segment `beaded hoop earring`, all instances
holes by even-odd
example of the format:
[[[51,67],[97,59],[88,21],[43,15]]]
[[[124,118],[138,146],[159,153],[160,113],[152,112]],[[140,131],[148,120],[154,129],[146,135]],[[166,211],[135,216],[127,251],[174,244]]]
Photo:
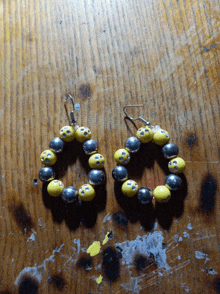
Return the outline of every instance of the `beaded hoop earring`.
[[[120,149],[115,152],[114,157],[115,160],[118,165],[113,169],[112,174],[114,180],[121,182],[123,182],[121,189],[123,194],[128,197],[132,197],[137,194],[138,201],[142,204],[147,204],[151,202],[153,197],[158,202],[162,203],[170,201],[171,196],[171,190],[175,191],[181,188],[182,181],[180,177],[175,174],[183,172],[186,166],[185,162],[181,157],[177,157],[178,153],[178,148],[174,143],[169,143],[170,137],[167,131],[163,130],[157,125],[154,127],[147,121],[140,116],[136,118],[132,118],[127,114],[126,109],[128,107],[141,107],[145,105],[126,105],[123,109],[125,115],[130,121],[140,120],[146,124],[146,126],[139,128],[136,134],[136,137],[131,137],[126,140],[125,147],[124,149]],[[127,168],[124,166],[129,163],[131,154],[139,151],[141,143],[148,143],[152,141],[156,144],[162,147],[162,151],[165,158],[170,160],[168,164],[168,168],[171,174],[166,177],[165,181],[165,185],[157,186],[152,192],[149,188],[145,187],[138,188],[138,184],[133,180],[128,179],[128,173]]]
[[[71,120],[71,126],[65,126],[61,128],[59,136],[51,140],[49,147],[50,149],[43,151],[40,156],[41,161],[45,166],[41,169],[39,173],[39,177],[42,182],[50,182],[47,187],[47,191],[50,196],[57,197],[61,195],[61,198],[67,203],[71,203],[76,202],[79,198],[84,201],[91,201],[95,196],[95,191],[94,186],[102,184],[105,180],[105,173],[101,170],[104,166],[105,160],[103,156],[97,152],[97,145],[95,141],[91,139],[91,132],[89,128],[85,127],[80,127],[76,125],[76,121],[74,117],[74,110],[78,110],[77,108],[80,108],[79,104],[74,105],[73,99],[70,94],[64,101],[66,103],[70,100],[73,106],[73,111],[70,112]],[[57,154],[63,151],[65,144],[70,142],[74,140],[75,139],[81,143],[83,143],[83,149],[86,155],[90,155],[88,162],[91,170],[88,174],[89,184],[85,184],[80,187],[79,191],[73,186],[64,187],[64,184],[59,180],[55,178],[55,169],[51,167],[56,163],[57,159]]]

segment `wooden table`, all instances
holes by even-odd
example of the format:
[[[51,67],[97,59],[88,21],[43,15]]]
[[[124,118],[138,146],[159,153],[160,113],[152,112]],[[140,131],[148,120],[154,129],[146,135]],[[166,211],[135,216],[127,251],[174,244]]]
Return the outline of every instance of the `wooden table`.
[[[0,172],[1,209],[0,218],[0,293],[118,293],[220,293],[219,235],[220,231],[219,167],[220,145],[219,132],[220,54],[220,0],[167,0],[108,0],[33,0],[1,0],[1,8],[0,93],[1,97],[0,122],[0,143],[1,149]],[[152,99],[144,108],[128,109],[130,115],[137,116],[144,110],[143,117],[154,125],[159,125],[169,132],[172,142],[179,146],[179,154],[186,162],[182,190],[174,194],[168,204],[160,205],[153,200],[153,206],[144,211],[137,204],[135,198],[131,199],[122,196],[119,185],[114,183],[111,174],[115,165],[113,152],[123,147],[127,137],[136,135],[136,128],[145,125],[140,121],[132,122],[124,119],[123,106],[131,104],[144,104]],[[75,113],[78,125],[91,128],[93,138],[99,143],[98,151],[105,157],[106,185],[98,187],[96,201],[80,208],[65,204],[61,199],[49,197],[46,191],[46,184],[35,181],[41,168],[40,155],[43,150],[47,149],[52,138],[59,135],[60,128],[69,124],[68,113],[73,109],[70,102],[65,107],[62,100],[70,94],[82,109]],[[168,171],[166,162],[156,144],[150,143],[141,146],[140,152],[133,155],[128,167],[130,177],[141,186],[155,187],[163,184]],[[88,182],[88,158],[82,150],[82,144],[75,141],[67,146],[65,152],[60,155],[57,166],[59,178],[66,185],[73,185],[78,189],[83,184]],[[92,258],[85,251],[95,241],[102,242],[106,234],[111,231],[111,237],[107,244],[101,246],[101,252]],[[99,285],[96,280],[101,274],[104,278]]]

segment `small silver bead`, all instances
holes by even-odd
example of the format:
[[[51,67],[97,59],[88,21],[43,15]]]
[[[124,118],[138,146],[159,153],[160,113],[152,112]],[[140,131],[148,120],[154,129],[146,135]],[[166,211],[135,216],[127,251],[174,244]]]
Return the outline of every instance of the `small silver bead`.
[[[57,137],[55,137],[55,138],[51,140],[50,145],[50,150],[51,150],[56,153],[59,153],[63,151],[64,146],[64,142],[61,138]]]
[[[42,182],[46,182],[54,179],[55,175],[55,170],[51,167],[46,166],[42,168],[39,172],[39,177]]]
[[[121,166],[117,166],[113,169],[112,174],[112,176],[114,180],[119,181],[126,181],[128,178],[128,172],[126,168],[127,167]]]
[[[151,190],[145,187],[140,187],[142,188],[139,188],[137,195],[138,201],[142,204],[147,204],[151,202],[152,201],[152,197],[151,194],[152,194]]]
[[[177,156],[178,154],[178,148],[175,144],[171,143],[167,143],[169,144],[164,145],[162,149],[162,151],[164,155],[165,158],[170,159],[171,159]]]
[[[174,191],[178,190],[181,186],[182,182],[181,178],[174,174],[171,174],[167,176],[165,180],[166,185],[172,190]]]
[[[130,151],[132,153],[138,152],[138,151],[140,147],[141,143],[139,139],[135,137],[131,137],[127,139],[125,145],[126,149]]]
[[[78,193],[76,189],[77,188],[71,187],[73,186],[69,186],[65,188],[64,189],[61,194],[61,198],[66,202],[68,203],[72,203],[78,200]]]
[[[92,185],[99,185],[103,183],[105,179],[105,175],[103,171],[94,169],[92,170],[88,173],[89,183]]]
[[[95,141],[91,139],[92,140],[88,140],[83,143],[83,148],[84,152],[88,155],[90,155],[96,152],[97,150],[97,145]]]

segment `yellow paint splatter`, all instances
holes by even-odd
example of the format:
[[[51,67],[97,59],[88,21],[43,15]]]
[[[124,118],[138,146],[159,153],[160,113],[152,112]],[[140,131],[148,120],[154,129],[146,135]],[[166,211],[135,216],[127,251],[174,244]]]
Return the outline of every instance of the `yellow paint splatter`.
[[[108,235],[109,237],[109,232],[106,233],[108,234],[106,234],[104,239],[102,245],[106,244],[108,242],[109,238]]]
[[[97,284],[100,284],[102,281],[103,277],[100,275],[96,280]]]
[[[92,245],[91,244],[87,250],[87,253],[91,254],[89,255],[91,256],[93,256],[97,255],[100,251],[100,246],[101,248],[100,243],[99,241],[94,241]]]

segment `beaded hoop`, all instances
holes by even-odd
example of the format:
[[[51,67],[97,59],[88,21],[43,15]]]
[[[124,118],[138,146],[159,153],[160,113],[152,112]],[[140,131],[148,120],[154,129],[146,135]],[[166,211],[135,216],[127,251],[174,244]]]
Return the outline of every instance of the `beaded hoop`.
[[[144,105],[129,105],[123,108],[126,117],[133,121],[138,119],[144,122],[146,126],[139,128],[136,134],[136,137],[131,137],[126,140],[125,147],[124,149],[120,149],[115,152],[114,157],[115,160],[118,165],[113,169],[112,174],[114,180],[121,182],[123,182],[121,189],[123,194],[128,197],[132,197],[137,194],[138,201],[142,204],[149,204],[153,197],[160,203],[167,202],[171,199],[171,191],[177,191],[181,186],[183,180],[175,174],[182,173],[184,170],[186,165],[184,159],[177,157],[178,153],[178,148],[174,143],[169,143],[170,137],[167,131],[162,129],[158,126],[153,127],[150,123],[143,119],[141,116],[135,119],[130,117],[125,111],[126,107],[130,107],[137,106],[139,107]],[[158,145],[163,147],[161,148],[165,158],[170,160],[168,164],[168,168],[171,174],[166,177],[165,181],[165,185],[157,186],[152,192],[149,188],[145,187],[138,188],[138,184],[133,180],[128,179],[128,171],[124,165],[128,164],[130,160],[131,153],[135,153],[139,151],[141,143],[148,143],[152,141]]]
[[[89,128],[85,127],[80,127],[76,125],[76,121],[74,118],[74,111],[71,111],[70,115],[72,120],[71,126],[65,126],[61,128],[59,136],[51,140],[49,147],[50,149],[46,150],[42,152],[40,157],[42,162],[45,166],[41,169],[39,173],[39,177],[42,182],[50,182],[47,187],[47,191],[50,196],[56,197],[61,196],[64,201],[68,203],[72,203],[78,201],[78,195],[81,200],[86,201],[91,201],[95,196],[95,191],[94,186],[102,184],[105,180],[105,173],[101,170],[104,166],[105,160],[103,155],[97,153],[97,145],[95,141],[91,139],[91,132]],[[64,184],[59,180],[55,178],[55,169],[51,167],[56,163],[57,159],[57,154],[62,152],[65,144],[73,141],[75,139],[81,143],[83,143],[83,149],[86,155],[90,155],[88,162],[91,169],[88,175],[89,179],[89,184],[85,184],[80,187],[79,191],[73,186],[64,187]],[[70,94],[69,96],[65,101],[65,103],[71,100],[74,110],[80,105],[75,105],[72,98]]]

